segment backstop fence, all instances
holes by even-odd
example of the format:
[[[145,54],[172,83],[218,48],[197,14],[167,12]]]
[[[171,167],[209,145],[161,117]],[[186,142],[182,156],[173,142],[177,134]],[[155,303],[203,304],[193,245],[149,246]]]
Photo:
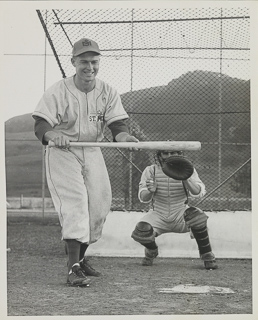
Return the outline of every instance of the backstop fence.
[[[98,77],[117,89],[121,96],[124,107],[129,116],[128,125],[132,134],[142,141],[165,140],[188,141],[201,141],[202,147],[200,151],[185,152],[187,156],[192,160],[201,179],[205,183],[208,195],[200,205],[206,210],[251,210],[251,150],[250,117],[250,26],[249,8],[218,8],[127,8],[68,10],[38,10],[37,13],[60,70],[62,77],[73,76],[74,68],[70,62],[73,43],[83,37],[91,38],[99,44],[102,55]],[[148,208],[140,203],[137,196],[139,180],[143,169],[154,161],[153,153],[148,151],[130,152],[125,149],[108,149],[102,148],[111,181],[113,196],[112,209],[117,210],[144,210]],[[105,131],[105,141],[112,140],[109,130]]]

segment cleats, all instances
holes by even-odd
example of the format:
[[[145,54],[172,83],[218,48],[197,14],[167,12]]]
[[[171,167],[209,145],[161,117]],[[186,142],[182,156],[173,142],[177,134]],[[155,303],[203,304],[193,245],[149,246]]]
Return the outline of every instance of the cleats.
[[[153,261],[158,255],[158,248],[154,249],[149,249],[145,248],[145,256],[142,261],[142,265],[145,266],[151,266],[153,265]]]
[[[211,260],[213,261],[204,261],[204,265],[207,270],[213,270],[218,268],[218,265],[217,265],[215,260]]]
[[[207,270],[211,270],[219,268],[218,267],[217,263],[216,265],[215,255],[211,252],[209,252],[201,255],[201,259],[204,261],[204,265]]]
[[[71,286],[89,286],[90,281],[91,280],[87,278],[80,267],[81,266],[75,265],[74,265],[71,270],[72,272],[68,274],[67,279],[67,284]]]
[[[92,267],[89,265],[88,261],[84,258],[80,261],[80,265],[81,269],[85,276],[93,276],[97,277],[101,276],[101,273],[97,271]]]

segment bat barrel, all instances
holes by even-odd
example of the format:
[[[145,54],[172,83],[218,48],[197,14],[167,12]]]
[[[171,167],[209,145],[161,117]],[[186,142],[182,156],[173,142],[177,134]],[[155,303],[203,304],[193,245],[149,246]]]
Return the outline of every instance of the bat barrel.
[[[156,150],[179,151],[192,151],[201,149],[201,143],[198,141],[144,141],[142,142],[70,142],[70,147],[95,147],[118,148],[133,148],[151,150]],[[51,147],[55,146],[54,141],[49,141],[48,146]]]

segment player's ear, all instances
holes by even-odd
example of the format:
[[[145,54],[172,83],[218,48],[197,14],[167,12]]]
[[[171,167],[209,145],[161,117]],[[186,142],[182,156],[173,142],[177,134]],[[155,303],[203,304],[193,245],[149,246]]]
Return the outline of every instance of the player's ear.
[[[75,58],[73,57],[72,56],[71,61],[72,64],[75,68]]]

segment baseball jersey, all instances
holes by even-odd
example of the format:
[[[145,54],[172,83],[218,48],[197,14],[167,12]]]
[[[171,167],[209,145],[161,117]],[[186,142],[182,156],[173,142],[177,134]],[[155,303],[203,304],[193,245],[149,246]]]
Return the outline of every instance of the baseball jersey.
[[[166,217],[177,215],[178,211],[186,207],[185,201],[187,200],[186,191],[183,185],[182,181],[176,180],[165,175],[162,170],[160,166],[156,165],[153,165],[146,167],[142,174],[142,176],[139,185],[139,201],[144,202],[141,198],[141,192],[144,190],[148,190],[146,184],[146,180],[150,179],[155,180],[157,184],[157,188],[152,198],[153,210]],[[205,194],[205,186],[199,177],[195,169],[192,175],[188,180],[191,180],[194,184],[198,184],[200,187],[200,191],[198,195],[194,195],[189,191],[189,197],[200,198]]]
[[[33,117],[37,116],[46,120],[53,128],[69,138],[70,141],[85,141],[91,142],[100,141],[104,138],[103,134],[105,127],[118,120],[127,119],[128,116],[123,107],[120,96],[115,89],[100,79],[96,78],[96,84],[94,89],[86,94],[77,89],[74,83],[73,77],[69,77],[61,80],[50,87],[44,94],[32,115]]]
[[[81,242],[90,244],[98,240],[101,236],[102,230],[106,217],[110,210],[112,196],[109,178],[104,159],[100,148],[88,147],[81,148],[71,147],[67,149],[47,147],[45,155],[46,165],[46,174],[49,190],[62,227],[62,239],[75,239]],[[95,88],[86,94],[75,87],[73,76],[61,80],[50,87],[43,95],[32,115],[36,120],[38,116],[45,120],[56,131],[67,137],[71,141],[84,141],[93,142],[102,140],[105,127],[110,126],[115,122],[129,118],[124,109],[117,91],[100,79],[96,79]]]
[[[187,200],[186,191],[183,185],[182,181],[176,180],[169,177],[164,174],[160,166],[156,164],[146,167],[142,174],[140,183],[139,184],[139,191],[138,195],[141,202],[145,202],[141,198],[141,192],[144,190],[148,190],[146,184],[146,180],[150,179],[155,180],[157,184],[157,188],[151,199],[148,202],[152,201],[152,207],[147,214],[142,217],[141,220],[147,222],[152,225],[155,235],[158,236],[164,233],[172,232],[177,233],[185,233],[190,231],[184,220],[183,214],[188,207],[186,200]],[[200,191],[198,195],[193,195],[189,190],[189,197],[199,198],[205,194],[205,187],[198,175],[195,169],[189,180],[200,186]]]

